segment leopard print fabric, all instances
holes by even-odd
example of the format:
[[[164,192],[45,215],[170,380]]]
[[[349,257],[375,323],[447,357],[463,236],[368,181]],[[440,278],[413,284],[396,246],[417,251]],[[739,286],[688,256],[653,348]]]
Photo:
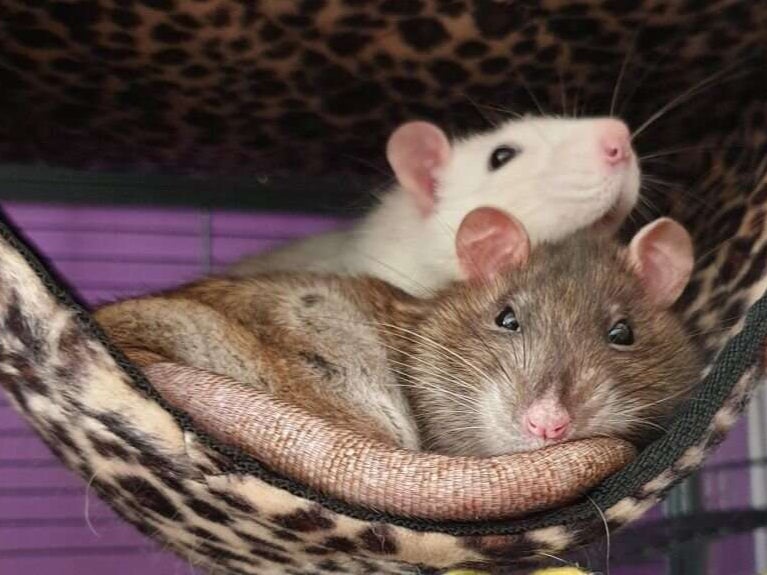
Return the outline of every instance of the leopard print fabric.
[[[695,441],[661,472],[647,478],[632,478],[604,499],[610,505],[600,508],[598,489],[591,510],[585,503],[565,517],[554,514],[533,529],[525,530],[525,519],[516,524],[477,526],[474,533],[456,534],[454,526],[426,525],[408,526],[407,517],[389,521],[364,519],[364,511],[346,513],[318,503],[317,494],[299,494],[283,481],[234,471],[239,453],[216,448],[190,428],[188,422],[168,410],[136,377],[131,378],[105,346],[84,312],[68,304],[40,268],[33,268],[18,250],[27,251],[6,229],[0,242],[0,384],[57,456],[80,475],[131,524],[212,573],[239,574],[287,573],[291,575],[325,573],[439,573],[449,568],[475,568],[493,572],[547,555],[560,554],[604,532],[603,516],[613,530],[633,520],[650,508],[677,482],[700,466],[708,449],[720,441],[735,422],[755,384],[763,378],[763,365],[760,359],[720,390],[722,400],[707,420],[705,412],[674,424],[695,434]],[[760,300],[761,311],[762,337],[767,336],[767,300]]]
[[[0,112],[0,158],[6,161],[42,161],[65,166],[241,173],[302,169],[314,173],[353,170],[381,161],[381,143],[395,123],[418,116],[466,130],[480,129],[498,113],[535,109],[603,113],[614,107],[636,128],[671,102],[681,104],[637,135],[635,142],[650,176],[635,226],[656,212],[671,214],[693,231],[698,257],[694,278],[679,306],[711,358],[744,327],[746,314],[767,288],[765,218],[767,195],[767,87],[758,73],[767,43],[767,6],[749,1],[550,0],[534,3],[487,0],[306,0],[294,2],[215,0],[160,0],[47,2],[6,0],[0,4]],[[430,573],[457,566],[495,570],[546,554],[558,554],[604,533],[603,514],[613,528],[636,519],[702,463],[707,451],[724,437],[764,373],[761,358],[724,383],[703,413],[674,425],[690,428],[683,452],[655,450],[648,457],[665,462],[662,470],[631,467],[591,495],[599,510],[586,501],[570,509],[512,523],[459,526],[424,524],[329,504],[281,479],[232,471],[242,455],[213,447],[119,366],[79,313],[74,312],[19,254],[23,248],[9,234],[0,244],[0,381],[14,402],[62,460],[92,483],[102,496],[140,530],[215,573]],[[734,369],[726,352],[714,371]],[[625,61],[624,81],[614,90]]]
[[[614,111],[622,113],[634,127],[667,102],[715,73],[744,69],[746,56],[764,48],[767,6],[746,0],[686,0],[678,3],[649,0],[544,0],[538,3],[503,0],[299,0],[292,2],[237,0],[78,0],[74,1],[6,0],[0,4],[0,112],[0,159],[13,162],[41,161],[80,168],[138,168],[247,174],[280,171],[363,171],[382,162],[382,144],[394,125],[417,116],[463,132],[482,128],[500,114],[541,109],[550,113],[608,113],[621,68],[626,64]],[[708,97],[692,98],[637,142],[643,152],[700,143],[702,137],[729,132],[741,117],[745,101],[765,100],[763,82],[720,80]]]

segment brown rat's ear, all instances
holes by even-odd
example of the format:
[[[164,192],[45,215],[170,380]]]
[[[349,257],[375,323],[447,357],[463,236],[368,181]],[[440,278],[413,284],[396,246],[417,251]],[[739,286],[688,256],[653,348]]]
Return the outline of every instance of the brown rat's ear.
[[[421,214],[425,216],[430,214],[435,204],[436,171],[447,163],[451,154],[451,146],[447,137],[441,129],[431,123],[420,121],[413,121],[399,126],[391,135],[387,144],[386,155],[399,183],[414,199]]]
[[[530,252],[529,237],[522,223],[509,214],[496,208],[481,207],[475,209],[465,216],[456,234],[456,250],[461,270],[467,279],[483,278],[490,279],[501,269],[508,266],[521,266],[526,263]]]
[[[684,290],[690,278],[694,264],[693,245],[690,235],[680,224],[669,218],[661,218],[644,226],[632,239],[628,249],[629,259],[647,295],[658,308],[667,308],[674,304]]]

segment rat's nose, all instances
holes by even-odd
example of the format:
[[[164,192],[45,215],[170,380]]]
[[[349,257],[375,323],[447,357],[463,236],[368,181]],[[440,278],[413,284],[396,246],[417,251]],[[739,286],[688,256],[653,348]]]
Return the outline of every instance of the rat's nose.
[[[623,122],[616,120],[606,120],[601,128],[600,141],[601,151],[606,162],[610,165],[616,165],[629,159],[631,155],[631,140],[630,133],[627,126]]]
[[[566,409],[557,402],[548,400],[541,400],[534,402],[527,411],[524,417],[524,425],[528,433],[536,437],[549,440],[561,439],[566,435],[570,428],[571,419]]]

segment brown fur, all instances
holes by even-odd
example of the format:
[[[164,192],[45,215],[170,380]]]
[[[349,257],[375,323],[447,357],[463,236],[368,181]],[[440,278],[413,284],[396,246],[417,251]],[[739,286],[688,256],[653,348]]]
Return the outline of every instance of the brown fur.
[[[377,279],[275,273],[250,279],[210,278],[166,293],[110,305],[95,314],[115,342],[142,366],[162,360],[183,363],[233,377],[365,434],[403,446],[415,431],[426,446],[442,452],[485,455],[530,449],[541,446],[517,430],[523,409],[541,395],[553,392],[574,415],[574,436],[615,435],[641,443],[651,438],[700,373],[700,359],[673,313],[652,308],[629,267],[624,250],[611,241],[581,234],[563,244],[540,246],[524,270],[510,270],[491,283],[456,284],[428,300],[416,299]],[[621,352],[609,347],[605,334],[615,320],[627,317],[636,331],[636,345]],[[495,326],[495,316],[510,302],[517,312],[523,329],[516,335]]]
[[[340,330],[342,335],[377,338],[371,326],[360,320],[401,322],[412,302],[410,297],[380,281],[364,279],[343,280],[329,276],[279,274],[247,280],[211,278],[159,294],[108,305],[97,311],[96,318],[128,356],[141,367],[162,361],[186,364],[229,376],[271,392],[280,398],[332,419],[355,430],[388,442],[402,442],[380,426],[372,425],[368,413],[362,412],[347,387],[337,390],[328,374],[349,367],[342,358],[347,351],[324,344],[321,332]],[[393,344],[382,331],[379,348]],[[391,387],[391,394],[400,395],[397,387]]]
[[[422,336],[448,343],[455,355],[448,355],[424,345],[416,351],[422,364],[436,364],[453,376],[444,383],[427,374],[412,395],[414,413],[422,415],[421,426],[426,446],[444,452],[492,455],[507,451],[509,443],[528,450],[544,445],[541,440],[531,438],[520,429],[524,410],[542,396],[551,392],[573,416],[571,439],[603,435],[623,437],[641,445],[656,436],[675,407],[686,397],[702,371],[702,359],[675,313],[654,307],[644,293],[629,263],[627,251],[607,238],[581,233],[564,243],[544,245],[533,251],[527,265],[482,286],[468,284],[446,293],[441,303],[419,327]],[[634,329],[636,343],[623,351],[609,347],[606,333],[616,320],[626,318]],[[516,334],[495,326],[495,317],[509,303],[522,327]],[[434,385],[445,385],[450,393],[434,390]],[[461,425],[476,427],[455,433]],[[472,416],[471,410],[478,409],[482,416]]]

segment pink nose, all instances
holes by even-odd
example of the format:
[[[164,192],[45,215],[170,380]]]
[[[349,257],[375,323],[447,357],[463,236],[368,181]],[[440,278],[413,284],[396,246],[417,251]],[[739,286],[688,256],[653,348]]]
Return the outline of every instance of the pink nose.
[[[557,402],[549,400],[538,400],[527,411],[524,417],[524,424],[527,431],[534,436],[549,440],[553,440],[560,439],[566,435],[570,428],[571,419],[566,409]]]
[[[631,148],[630,133],[626,125],[622,122],[615,120],[606,120],[601,131],[600,140],[601,149],[604,155],[605,161],[610,165],[616,165],[629,159],[631,155]]]

